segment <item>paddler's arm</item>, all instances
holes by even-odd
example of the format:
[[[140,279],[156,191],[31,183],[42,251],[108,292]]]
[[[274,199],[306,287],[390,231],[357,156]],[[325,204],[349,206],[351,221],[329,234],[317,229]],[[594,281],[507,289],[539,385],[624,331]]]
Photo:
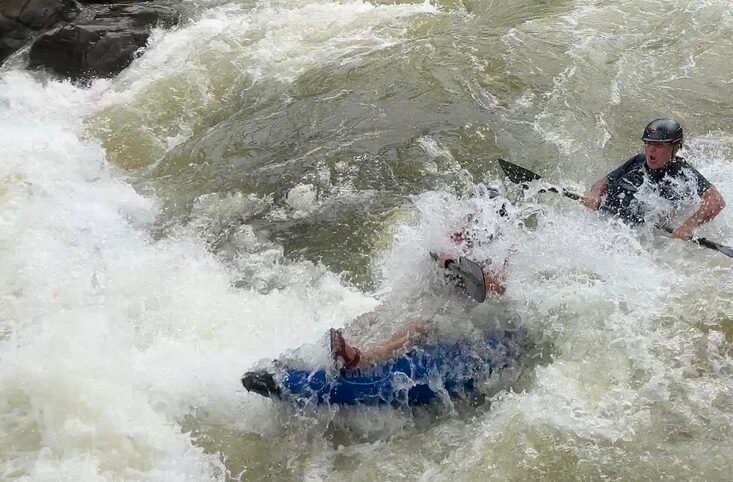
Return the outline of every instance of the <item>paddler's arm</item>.
[[[424,320],[419,320],[410,323],[405,329],[391,338],[367,351],[361,352],[361,360],[360,364],[373,364],[388,359],[393,358],[395,354],[417,344],[430,330],[430,325],[428,321]]]
[[[715,186],[711,186],[702,194],[702,202],[699,209],[676,228],[672,233],[675,238],[687,240],[691,238],[695,229],[701,225],[715,218],[722,210],[726,205],[725,201],[720,193]]]
[[[582,202],[588,208],[593,210],[597,210],[600,206],[602,197],[605,193],[608,188],[609,183],[608,178],[605,176],[592,185],[590,192],[585,196]]]

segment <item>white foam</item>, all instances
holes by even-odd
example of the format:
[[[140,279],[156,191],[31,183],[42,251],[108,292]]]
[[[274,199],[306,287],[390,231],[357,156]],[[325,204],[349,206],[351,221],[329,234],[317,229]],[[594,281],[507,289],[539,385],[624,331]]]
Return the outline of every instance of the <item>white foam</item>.
[[[193,409],[206,412],[214,423],[238,424],[251,420],[253,427],[266,428],[253,414],[243,414],[243,396],[238,380],[242,372],[261,357],[272,357],[307,340],[316,341],[327,327],[336,326],[371,307],[373,300],[343,285],[337,276],[309,263],[285,267],[294,277],[286,287],[263,294],[232,288],[237,275],[211,255],[195,233],[182,231],[178,237],[154,241],[145,230],[157,216],[157,201],[138,195],[105,160],[102,148],[84,135],[82,121],[98,91],[78,89],[67,83],[48,82],[44,87],[26,74],[11,72],[0,78],[0,103],[4,110],[0,123],[2,200],[0,244],[3,252],[0,315],[3,331],[0,377],[0,403],[11,415],[1,418],[2,431],[11,437],[3,443],[16,445],[21,421],[37,432],[37,440],[28,442],[26,454],[13,453],[3,446],[0,473],[31,476],[35,480],[77,473],[77,480],[124,478],[155,480],[203,480],[223,471],[220,460],[195,447],[180,425]],[[269,413],[258,401],[247,409]]]

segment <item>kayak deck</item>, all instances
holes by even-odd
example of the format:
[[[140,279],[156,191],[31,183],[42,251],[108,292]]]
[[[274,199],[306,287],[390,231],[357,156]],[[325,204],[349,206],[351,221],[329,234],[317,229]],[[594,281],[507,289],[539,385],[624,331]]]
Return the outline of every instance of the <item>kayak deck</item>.
[[[420,346],[403,355],[383,363],[363,368],[338,370],[331,368],[310,369],[275,365],[274,369],[246,372],[241,381],[247,390],[272,398],[294,401],[299,404],[376,405],[407,406],[426,405],[443,396],[458,398],[468,396],[497,371],[515,364],[527,346],[527,332],[523,329],[495,331],[478,340],[462,340],[447,344],[429,344]]]

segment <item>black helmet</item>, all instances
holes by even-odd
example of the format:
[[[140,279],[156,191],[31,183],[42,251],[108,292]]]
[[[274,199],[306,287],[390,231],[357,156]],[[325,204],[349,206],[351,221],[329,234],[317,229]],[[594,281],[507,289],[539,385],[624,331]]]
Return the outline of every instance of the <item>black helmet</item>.
[[[648,124],[644,130],[641,139],[645,142],[654,142],[669,143],[681,146],[683,141],[683,129],[679,123],[670,119],[655,119]]]

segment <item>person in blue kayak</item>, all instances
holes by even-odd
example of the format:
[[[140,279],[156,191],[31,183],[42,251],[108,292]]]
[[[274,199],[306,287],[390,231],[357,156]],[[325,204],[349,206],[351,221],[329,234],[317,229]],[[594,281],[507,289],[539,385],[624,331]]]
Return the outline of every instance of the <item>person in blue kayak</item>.
[[[683,127],[672,119],[654,119],[644,129],[641,139],[644,143],[644,152],[633,157],[594,184],[583,202],[586,207],[607,212],[630,224],[642,224],[660,207],[669,211],[688,207],[696,210],[673,230],[673,236],[680,239],[690,239],[697,227],[711,220],[720,213],[726,204],[718,189],[684,159],[677,154],[683,143]]]
[[[424,342],[431,329],[430,320],[413,320],[402,330],[393,337],[370,349],[363,351],[349,343],[344,337],[341,330],[331,329],[329,333],[332,359],[348,369],[371,365],[392,358],[398,354]],[[506,289],[506,259],[501,268],[491,268],[489,259],[480,266],[464,257],[446,253],[432,255],[439,268],[444,269],[446,278],[464,290],[477,301],[481,302],[488,296],[502,296]],[[451,235],[450,239],[460,253],[470,255],[475,247],[493,240],[495,234],[484,235],[481,228],[476,226],[477,220],[470,214],[464,221],[464,227]],[[499,198],[499,192],[494,189],[488,189],[485,195],[496,202],[497,212],[501,218],[507,216],[506,203]],[[479,284],[481,293],[472,293],[471,285],[476,279],[480,280]]]

